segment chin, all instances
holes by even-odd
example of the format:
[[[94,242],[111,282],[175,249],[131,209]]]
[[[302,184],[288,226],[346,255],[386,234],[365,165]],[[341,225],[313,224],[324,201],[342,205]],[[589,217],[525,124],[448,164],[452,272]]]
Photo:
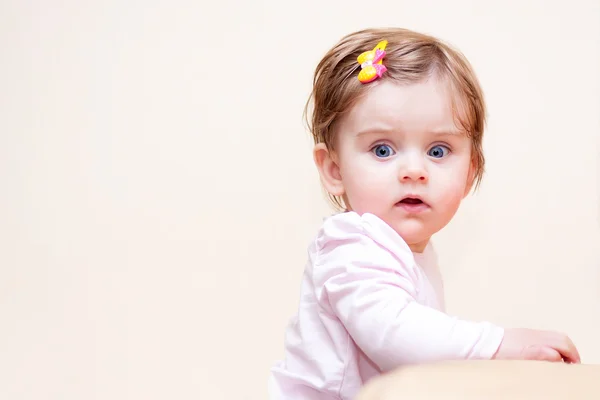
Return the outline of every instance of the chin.
[[[412,248],[412,246],[424,243],[426,244],[430,238],[430,236],[425,236],[421,235],[417,236],[416,235],[411,237],[410,236],[406,236],[400,235],[406,243],[408,246]]]
[[[393,229],[399,234],[408,245],[422,243],[428,240],[431,236],[430,232],[421,225],[419,226],[413,226],[418,224],[412,223],[407,223],[406,222],[392,225]]]

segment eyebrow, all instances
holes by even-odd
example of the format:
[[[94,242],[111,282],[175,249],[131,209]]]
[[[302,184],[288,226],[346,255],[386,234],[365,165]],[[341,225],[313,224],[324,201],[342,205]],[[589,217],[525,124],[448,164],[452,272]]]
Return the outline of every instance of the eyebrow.
[[[365,129],[357,132],[355,136],[359,137],[378,134],[387,134],[394,133],[394,130],[389,128],[372,128],[368,129]]]
[[[435,136],[459,136],[463,133],[462,132],[456,129],[451,129],[453,130],[449,130],[431,131],[430,133]]]
[[[390,128],[386,128],[376,127],[378,128],[366,129],[362,130],[356,133],[356,137],[360,137],[378,134],[390,134],[396,132],[396,130]],[[429,131],[428,133],[434,136],[461,136],[461,131],[454,129],[449,130],[437,130]]]

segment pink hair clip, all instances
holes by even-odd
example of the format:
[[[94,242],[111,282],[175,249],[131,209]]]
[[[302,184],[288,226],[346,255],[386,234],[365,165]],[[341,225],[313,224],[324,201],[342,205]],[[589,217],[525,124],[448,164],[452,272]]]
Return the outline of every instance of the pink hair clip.
[[[361,70],[358,76],[359,81],[362,83],[368,83],[380,78],[387,69],[382,63],[382,61],[386,53],[385,48],[388,42],[384,40],[377,44],[377,46],[372,50],[364,52],[358,56],[357,60],[361,67]]]

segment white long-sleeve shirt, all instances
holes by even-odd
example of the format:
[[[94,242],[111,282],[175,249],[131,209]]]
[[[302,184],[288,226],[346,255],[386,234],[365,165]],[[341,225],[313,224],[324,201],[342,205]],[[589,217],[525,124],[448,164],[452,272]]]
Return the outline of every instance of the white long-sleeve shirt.
[[[284,359],[273,366],[269,380],[270,398],[292,400],[353,399],[364,384],[373,377],[402,365],[454,359],[489,359],[494,355],[503,338],[503,329],[487,322],[466,321],[447,315],[444,311],[442,286],[435,253],[429,245],[424,253],[413,254],[408,246],[394,230],[374,215],[346,212],[332,216],[325,220],[309,249],[309,258],[303,278],[299,307],[286,332]]]

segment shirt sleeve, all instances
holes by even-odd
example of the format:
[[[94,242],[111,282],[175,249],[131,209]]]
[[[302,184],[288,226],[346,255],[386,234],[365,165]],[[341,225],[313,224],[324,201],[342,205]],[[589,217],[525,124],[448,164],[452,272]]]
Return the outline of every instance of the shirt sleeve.
[[[340,320],[358,347],[383,371],[388,371],[401,365],[445,360],[468,359],[490,359],[496,352],[503,338],[504,330],[487,322],[476,322],[459,319],[432,308],[419,304],[416,300],[419,289],[412,252],[391,228],[373,216],[355,214],[334,219],[325,224],[318,239],[318,251],[313,270],[313,283],[320,299],[329,305],[331,313]]]

